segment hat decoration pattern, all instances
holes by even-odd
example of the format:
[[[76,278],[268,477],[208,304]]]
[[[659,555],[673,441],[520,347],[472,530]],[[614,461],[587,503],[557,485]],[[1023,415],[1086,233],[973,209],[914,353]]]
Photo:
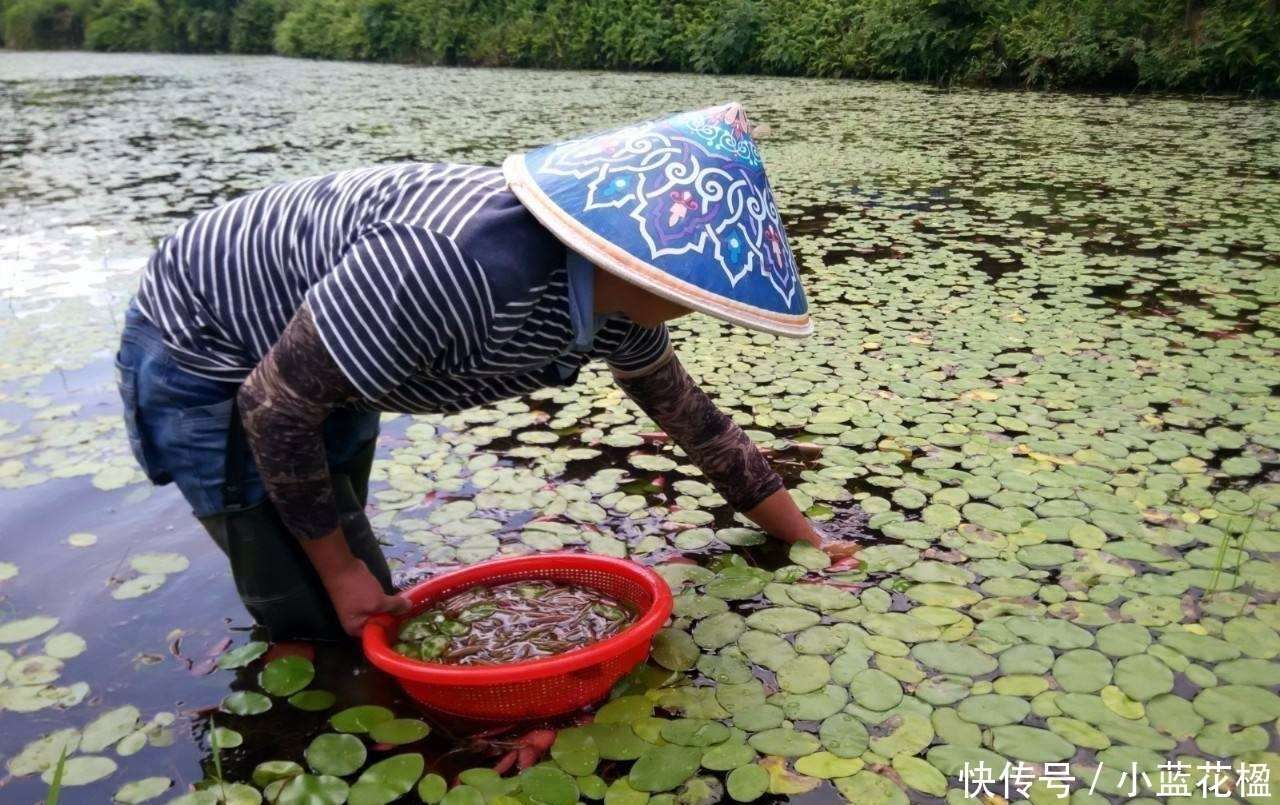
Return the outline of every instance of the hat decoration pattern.
[[[589,220],[594,212],[613,211],[608,228],[611,239],[631,253],[679,278],[691,254],[711,259],[721,270],[728,286],[723,295],[759,308],[793,316],[804,316],[807,308],[796,267],[747,117],[739,104],[733,103],[627,127],[536,151],[526,156],[528,170],[544,187],[555,176],[576,179],[566,187],[557,186],[556,203],[580,220]],[[752,276],[765,279],[778,299],[763,299]],[[624,212],[631,231],[617,225],[618,211]],[[701,286],[708,278],[693,278]]]

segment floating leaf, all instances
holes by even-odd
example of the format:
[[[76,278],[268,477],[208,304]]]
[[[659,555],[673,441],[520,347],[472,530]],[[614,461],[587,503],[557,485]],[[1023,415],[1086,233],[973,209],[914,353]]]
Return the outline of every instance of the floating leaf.
[[[761,766],[754,764],[747,764],[734,769],[728,776],[726,780],[726,790],[731,798],[737,802],[751,802],[763,796],[768,790],[770,778],[768,772]]]
[[[256,766],[252,774],[253,783],[260,787],[264,787],[273,782],[280,780],[285,780],[303,774],[304,770],[302,766],[292,761],[275,760],[260,763]]]
[[[418,719],[400,718],[376,723],[369,730],[370,739],[377,743],[399,745],[416,742],[426,737],[430,732],[430,727],[424,722]]]
[[[87,646],[83,638],[76,634],[68,632],[64,632],[47,637],[44,642],[44,650],[47,655],[64,660],[74,658],[84,652]]]
[[[394,719],[394,712],[384,707],[373,705],[362,705],[348,708],[333,715],[329,720],[332,727],[339,732],[360,734],[366,733],[376,725]]]
[[[704,768],[714,771],[727,771],[753,762],[757,756],[756,751],[746,744],[733,741],[728,741],[706,750],[702,755],[701,764]]]
[[[347,801],[349,790],[347,783],[335,776],[302,774],[288,779],[280,789],[278,795],[271,801],[280,805],[342,805]]]
[[[672,628],[664,628],[655,635],[651,651],[654,661],[663,667],[675,671],[691,670],[695,665],[700,651],[693,638],[686,632]]]
[[[1051,731],[1020,725],[996,727],[992,728],[993,748],[996,752],[1015,759],[1040,763],[1066,760],[1075,755],[1075,747],[1069,742]]]
[[[422,754],[402,754],[390,757],[375,763],[364,771],[350,789],[348,801],[351,805],[387,805],[412,790],[423,773],[425,763]]]
[[[169,777],[156,777],[149,777],[127,783],[117,789],[112,798],[113,802],[123,805],[136,805],[156,798],[168,791],[174,783]]]
[[[209,738],[209,745],[218,749],[230,749],[238,747],[243,744],[243,738],[242,734],[232,729],[220,726],[216,726],[211,732]]]
[[[220,705],[220,709],[225,712],[241,716],[261,714],[271,709],[271,700],[262,694],[250,691],[239,691],[231,694],[224,698]]]
[[[349,734],[324,733],[313,739],[304,752],[308,765],[317,774],[339,777],[352,773],[361,767],[365,761],[367,752],[359,738]]]
[[[140,718],[140,711],[132,705],[126,705],[103,713],[85,727],[80,744],[80,750],[87,753],[97,753],[113,745],[122,738],[134,731]]]
[[[438,774],[430,773],[423,777],[417,785],[417,796],[427,805],[435,805],[443,799],[448,787],[447,781]]]
[[[759,765],[767,772],[769,779],[768,793],[786,796],[802,794],[812,790],[821,783],[818,779],[797,774],[788,769],[785,758],[780,757],[766,757],[760,761]]]
[[[113,774],[117,768],[115,761],[107,757],[88,755],[67,758],[62,769],[60,780],[63,787],[72,787],[88,785]],[[52,783],[54,768],[49,768],[44,771],[41,776],[42,781],[48,784]]]
[[[47,632],[56,627],[59,621],[57,618],[46,616],[33,617],[0,623],[0,644],[8,644],[24,642]]]
[[[258,684],[266,692],[276,696],[287,697],[307,687],[315,677],[315,670],[312,662],[303,656],[289,655],[276,658],[268,663],[258,675]]]
[[[313,689],[298,692],[288,698],[288,703],[294,707],[304,711],[317,712],[331,708],[336,701],[336,696],[328,691]]]
[[[130,557],[130,566],[140,574],[154,574],[165,575],[181,572],[189,568],[189,561],[184,555],[168,552],[170,553],[140,553]]]
[[[751,747],[763,754],[784,757],[798,757],[810,754],[818,750],[821,745],[818,738],[808,733],[798,731],[789,727],[780,727],[759,732],[749,738]]]
[[[517,780],[521,792],[534,802],[543,805],[574,805],[580,796],[578,786],[574,778],[560,769],[547,764],[541,764],[521,772]]]
[[[595,771],[600,759],[600,753],[589,730],[578,728],[570,728],[559,731],[550,750],[551,756],[557,765],[566,772],[575,776],[589,775]]]
[[[801,655],[790,660],[779,668],[777,672],[778,683],[783,690],[793,693],[807,693],[820,689],[830,681],[830,665],[821,656]]]
[[[53,766],[64,752],[69,756],[79,749],[81,738],[80,730],[72,728],[64,728],[48,734],[28,743],[16,754],[9,758],[6,765],[9,773],[16,777],[21,777],[45,771]]]
[[[637,759],[628,776],[629,783],[636,791],[659,792],[672,790],[694,775],[699,767],[701,752],[697,749],[675,745],[653,747],[647,750]]]
[[[265,654],[269,647],[267,643],[260,641],[253,641],[242,646],[230,650],[219,656],[216,664],[218,668],[225,670],[237,669],[247,665]]]
[[[163,585],[167,576],[160,574],[148,574],[137,576],[122,583],[112,591],[112,598],[119,600],[134,599],[153,592]]]
[[[801,774],[824,779],[830,779],[849,776],[861,770],[865,764],[860,758],[843,758],[829,752],[818,752],[800,758],[795,761],[795,770]]]

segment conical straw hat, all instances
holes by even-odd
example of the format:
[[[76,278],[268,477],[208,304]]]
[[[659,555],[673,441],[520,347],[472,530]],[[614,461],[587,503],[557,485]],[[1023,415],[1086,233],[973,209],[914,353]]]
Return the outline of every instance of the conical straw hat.
[[[502,167],[511,189],[539,221],[569,247],[603,269],[677,303],[753,329],[800,338],[813,332],[805,295],[749,123],[739,103],[727,104],[576,139],[508,157]]]

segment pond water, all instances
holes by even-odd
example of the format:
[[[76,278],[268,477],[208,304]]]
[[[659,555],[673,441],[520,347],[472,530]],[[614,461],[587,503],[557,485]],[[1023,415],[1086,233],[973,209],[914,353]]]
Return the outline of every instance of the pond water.
[[[76,730],[75,777],[97,780],[65,792],[67,802],[106,802],[124,783],[157,776],[166,801],[217,770],[208,747],[209,719],[244,736],[218,757],[226,781],[245,781],[262,760],[298,761],[333,711],[369,703],[416,715],[390,683],[348,648],[320,647],[313,686],[337,694],[331,712],[303,712],[279,698],[260,716],[214,712],[231,690],[257,690],[261,659],[240,670],[217,670],[208,659],[253,637],[220,557],[173,489],[146,486],[128,455],[109,363],[123,310],[151,245],[190,214],[271,182],[365,164],[410,160],[497,163],[508,153],[574,133],[736,97],[750,109],[816,313],[817,335],[802,343],[749,334],[697,317],[675,327],[681,357],[726,409],[777,456],[795,496],[816,516],[869,543],[863,571],[826,574],[813,557],[758,544],[676,451],[637,436],[651,428],[598,370],[572,388],[457,416],[386,419],[370,512],[402,581],[498,554],[577,547],[655,564],[679,591],[676,623],[660,637],[655,659],[676,671],[633,679],[613,716],[646,742],[723,746],[689,782],[671,782],[682,803],[712,802],[731,791],[799,802],[961,801],[963,763],[1029,763],[1028,782],[1069,761],[1074,804],[1160,794],[1159,764],[1183,760],[1198,799],[1262,802],[1261,770],[1277,785],[1280,627],[1280,107],[1263,101],[968,91],[839,81],[410,68],[256,58],[0,53],[0,590],[0,799],[36,802],[50,756],[30,743],[57,730]],[[446,776],[497,757],[438,722],[430,738],[407,746]],[[617,802],[644,802],[660,752],[645,763],[605,761],[598,768]],[[1199,788],[1207,761],[1245,767],[1209,784]],[[1028,791],[1036,804],[1059,801],[1043,779]]]

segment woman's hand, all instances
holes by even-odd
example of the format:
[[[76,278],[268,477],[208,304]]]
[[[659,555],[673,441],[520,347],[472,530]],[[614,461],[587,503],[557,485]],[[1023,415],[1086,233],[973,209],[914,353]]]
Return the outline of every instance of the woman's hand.
[[[851,541],[827,538],[825,536],[817,547],[824,552],[835,562],[853,559],[862,547],[859,543]]]
[[[402,596],[387,594],[364,562],[352,554],[342,531],[338,528],[318,539],[303,539],[300,543],[314,566],[334,606],[341,625],[346,633],[357,637],[368,618],[379,613],[397,614],[410,609],[410,602]]]
[[[364,562],[356,557],[349,565],[324,578],[324,584],[333,603],[343,629],[351,636],[358,636],[369,617],[381,613],[397,614],[410,609],[410,602],[401,595],[387,595],[380,584]]]

